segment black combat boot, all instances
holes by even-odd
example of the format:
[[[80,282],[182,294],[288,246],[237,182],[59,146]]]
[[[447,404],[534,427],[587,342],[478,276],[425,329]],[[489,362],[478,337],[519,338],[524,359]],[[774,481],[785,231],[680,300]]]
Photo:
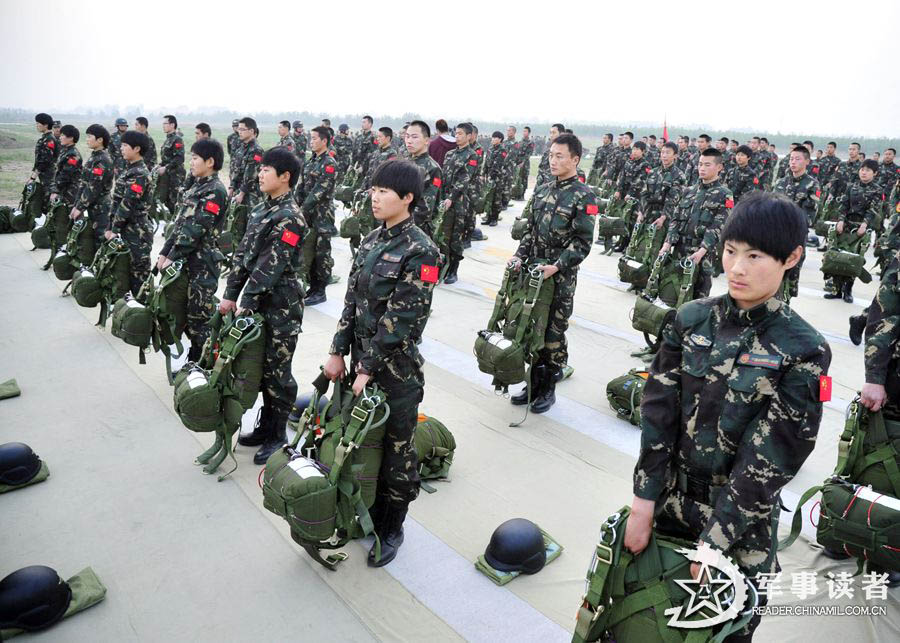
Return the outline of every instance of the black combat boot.
[[[532,412],[540,414],[549,410],[556,402],[555,391],[556,382],[555,379],[555,373],[550,370],[550,367],[544,366],[537,376],[539,389],[539,395],[534,397],[530,408]]]
[[[841,298],[842,294],[843,286],[839,287],[831,281],[830,285],[826,281],[826,291],[824,295],[824,299],[836,299]],[[830,287],[832,291],[828,293],[827,289]]]
[[[539,392],[537,383],[536,370],[543,367],[538,366],[530,368],[529,372],[529,380],[531,384],[531,400],[535,400]],[[520,406],[527,404],[529,399],[527,382],[525,388],[520,393],[510,397],[510,401],[512,405]]]
[[[318,289],[309,293],[304,300],[304,305],[309,306],[313,306],[325,302],[327,298],[324,289]]]
[[[239,435],[237,443],[243,446],[258,446],[263,444],[266,440],[268,436],[269,426],[270,409],[265,404],[259,410],[253,430],[250,434]]]
[[[289,413],[276,408],[270,412],[268,435],[254,456],[253,462],[257,465],[261,465],[265,464],[269,457],[284,445],[286,444],[286,426]]]
[[[843,301],[851,305],[854,301],[852,294],[853,281],[848,281],[844,283],[843,292]]]
[[[381,531],[376,532],[380,540],[381,550],[381,558],[376,561],[376,543],[373,544],[369,552],[367,564],[371,567],[379,567],[389,564],[396,556],[398,551],[404,540],[403,524],[407,513],[407,507],[400,507],[389,503],[382,525]]]
[[[190,348],[187,355],[187,361],[192,362],[196,362],[200,360],[202,354],[203,344],[197,344],[192,341]]]
[[[858,315],[854,315],[849,318],[849,337],[852,343],[857,346],[861,344],[862,338],[867,322],[867,317],[864,313]]]
[[[458,279],[457,272],[459,264],[459,259],[453,259],[450,263],[446,274],[444,280],[444,284],[451,284],[455,283]]]

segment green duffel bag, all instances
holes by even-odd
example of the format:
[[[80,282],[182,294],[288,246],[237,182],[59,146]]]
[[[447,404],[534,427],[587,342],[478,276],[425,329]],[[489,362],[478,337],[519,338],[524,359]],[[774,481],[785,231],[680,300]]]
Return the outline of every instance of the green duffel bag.
[[[62,281],[69,281],[73,279],[76,270],[80,262],[64,252],[55,257],[51,263],[55,277]]]
[[[414,436],[415,447],[419,465],[420,480],[448,479],[449,475],[449,470],[452,464],[456,446],[455,438],[443,423],[436,419],[420,413],[418,416]]]
[[[8,206],[0,206],[0,234],[12,232],[11,220],[13,209]]]
[[[13,211],[10,223],[14,232],[27,232],[33,229],[35,225],[35,219],[29,210],[16,209],[18,210]]]
[[[627,233],[626,223],[624,219],[620,217],[603,215],[598,215],[597,220],[598,237],[604,237],[623,236]]]
[[[498,384],[507,386],[524,381],[526,372],[526,359],[525,350],[522,344],[507,338],[500,332],[491,332],[483,330],[478,333],[474,348],[479,370],[492,375]]]
[[[355,214],[349,214],[342,218],[339,229],[339,237],[347,239],[360,237],[360,222],[359,217]]]
[[[65,245],[60,249],[59,253],[52,262],[54,273],[58,279],[65,281],[71,280],[75,272],[81,265],[90,266],[95,256],[95,242],[90,222],[86,217],[82,217],[73,223],[67,235]]]
[[[51,233],[46,224],[35,228],[31,231],[31,239],[34,249],[50,249],[51,245]]]
[[[528,226],[528,219],[524,217],[516,218],[511,227],[511,238],[514,240],[521,240]]]
[[[834,226],[836,222],[832,221],[828,221],[824,220],[817,220],[814,226],[814,230],[815,234],[821,237],[827,237],[829,233]]]
[[[83,267],[74,273],[71,285],[72,294],[79,306],[90,308],[96,307],[103,299],[104,294],[101,282],[94,273],[91,268]]]
[[[151,344],[155,322],[153,312],[134,298],[129,293],[117,300],[113,308],[111,327],[111,334],[121,339],[127,344],[141,348],[146,348]]]
[[[354,185],[344,183],[335,190],[335,199],[344,203],[352,201],[356,189]]]
[[[857,253],[833,248],[829,248],[823,255],[822,262],[820,269],[823,274],[827,276],[839,276],[856,278],[860,276],[864,270],[865,262],[865,258],[861,255]]]
[[[64,202],[59,201],[52,207],[47,220],[47,224],[48,230],[51,234],[51,242],[55,244],[57,248],[66,244],[68,236],[72,223],[69,217],[70,209]]]
[[[628,373],[615,378],[608,382],[606,389],[606,393],[609,404],[619,417],[628,421],[635,426],[640,426],[640,406],[643,390],[650,372],[631,368]]]
[[[900,422],[885,419],[882,411],[872,412],[862,405],[857,395],[848,408],[844,429],[840,437],[838,449],[838,459],[834,474],[848,479],[851,483],[869,486],[876,492],[889,494],[896,498],[900,498]]]
[[[233,322],[236,328],[246,335],[246,340],[241,343],[240,349],[231,364],[232,388],[235,394],[244,410],[252,408],[261,389],[262,376],[265,357],[265,323],[263,317],[257,313],[252,316],[237,317]]]
[[[263,506],[270,511],[286,519],[292,530],[305,539],[317,542],[327,541],[335,534],[338,515],[338,487],[330,482],[325,468],[314,460],[304,457],[295,451],[284,448],[275,452],[266,463],[263,486]]]
[[[632,316],[632,325],[634,329],[658,338],[666,325],[672,321],[677,313],[677,309],[669,306],[659,298],[651,301],[645,297],[641,296],[636,298]]]
[[[211,372],[189,362],[176,374],[174,392],[174,408],[185,427],[192,431],[199,432],[207,432],[221,430],[224,423],[224,407],[221,389],[210,381],[211,377]]]
[[[619,258],[618,267],[618,276],[619,280],[639,288],[645,287],[649,279],[650,269],[648,265],[627,256],[623,256]]]

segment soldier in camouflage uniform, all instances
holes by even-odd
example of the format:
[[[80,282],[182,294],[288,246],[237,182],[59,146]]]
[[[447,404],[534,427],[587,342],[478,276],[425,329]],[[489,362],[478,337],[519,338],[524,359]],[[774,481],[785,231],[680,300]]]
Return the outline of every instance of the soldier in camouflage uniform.
[[[481,230],[475,237],[476,223],[476,209],[483,187],[484,164],[486,159],[484,149],[478,139],[478,127],[469,122],[473,132],[468,137],[470,147],[475,154],[478,162],[475,176],[470,185],[464,240],[464,248],[469,248],[473,239],[482,240]],[[512,180],[507,180],[511,189]]]
[[[700,550],[711,548],[732,558],[751,583],[762,584],[756,574],[774,574],[781,569],[776,555],[780,492],[797,473],[814,448],[822,414],[821,391],[829,390],[830,347],[820,334],[775,295],[785,272],[799,261],[806,235],[806,217],[786,200],[759,194],[740,203],[723,234],[726,249],[723,261],[730,285],[728,295],[685,303],[663,335],[662,347],[653,360],[641,402],[641,448],[633,479],[634,500],[625,530],[624,547],[636,555],[646,548],[651,533],[696,541]],[[760,620],[758,615],[734,635],[738,641],[749,641]],[[700,563],[692,563],[691,574],[696,580],[701,570]],[[767,594],[760,594],[760,604],[766,604]]]
[[[556,179],[536,187],[532,200],[526,227],[515,254],[510,260],[510,265],[517,271],[538,260],[546,262],[542,267],[544,279],[554,279],[554,292],[544,339],[544,345],[531,369],[531,410],[540,414],[550,409],[555,402],[555,385],[568,361],[566,333],[573,308],[579,266],[589,254],[591,248],[595,217],[598,213],[598,206],[592,190],[579,180],[576,169],[583,152],[581,142],[574,134],[562,134],[556,138],[551,147],[551,171]],[[528,387],[521,393],[510,398],[513,405],[528,404]]]
[[[118,172],[124,169],[125,163],[122,157],[120,148],[122,135],[127,131],[128,127],[126,119],[120,117],[115,120],[115,129],[111,136],[108,148],[108,152],[114,163],[114,172]]]
[[[809,151],[804,145],[797,145],[789,155],[789,173],[776,183],[773,192],[783,194],[794,203],[806,214],[808,227],[813,225],[821,193],[819,182],[807,172],[809,161]],[[786,303],[790,303],[791,298],[796,296],[798,292],[800,271],[805,259],[805,252],[797,265],[785,274],[788,281],[788,290],[782,294]]]
[[[705,150],[710,148],[711,144],[711,138],[706,134],[701,134],[697,139],[697,151],[692,153],[689,158],[689,167],[685,174],[689,185],[693,185],[697,183],[699,179],[698,172],[698,166],[700,157]],[[724,164],[724,156],[723,158],[723,166]]]
[[[685,136],[678,137],[679,156],[677,162],[678,167],[685,175],[687,181],[690,177],[692,152],[689,148],[689,137]]]
[[[900,420],[900,347],[900,286],[898,286],[898,272],[900,272],[900,261],[896,252],[884,273],[878,290],[868,310],[868,316],[865,325],[865,382],[861,391],[861,402],[874,413],[884,408],[885,419]]]
[[[775,174],[774,183],[776,184],[785,176],[788,171],[790,162],[790,153],[800,145],[799,143],[790,143],[790,151],[778,161]]]
[[[354,250],[358,248],[362,238],[366,236],[374,227],[376,223],[371,208],[371,199],[368,191],[371,186],[371,179],[378,166],[385,161],[397,158],[396,149],[392,146],[393,136],[393,130],[389,127],[381,127],[372,140],[374,147],[369,153],[368,159],[361,165],[367,169],[360,189],[357,193],[357,199],[361,199],[358,203],[356,215],[359,219],[360,235],[350,238],[350,245]]]
[[[602,145],[597,147],[592,163],[590,171],[586,182],[591,186],[595,187],[599,186],[601,177],[605,171],[607,160],[613,151],[612,138],[612,133],[603,134]]]
[[[185,154],[183,138],[177,133],[177,118],[173,115],[165,115],[163,119],[163,131],[167,134],[161,150],[160,163],[155,170],[159,178],[157,185],[157,197],[167,208],[171,217],[175,217],[178,195],[185,179],[185,170],[184,166]]]
[[[759,176],[750,161],[752,157],[752,149],[746,145],[740,145],[734,157],[736,162],[726,178],[726,182],[732,193],[736,203],[747,194],[754,190],[761,189]]]
[[[291,121],[283,120],[277,124],[277,132],[280,140],[275,145],[279,147],[284,147],[296,155],[296,145],[295,140],[291,133]]]
[[[376,148],[378,144],[372,131],[373,120],[371,116],[365,115],[361,121],[361,129],[354,139],[354,145],[352,161],[352,165],[358,165],[361,175],[366,176],[368,173],[368,161],[372,151]]]
[[[859,144],[854,142],[849,145],[848,150],[848,160],[839,163],[826,186],[830,200],[839,200],[846,192],[849,185],[858,181],[859,176],[858,174],[862,161]]]
[[[232,122],[232,132],[227,139],[227,150],[231,164],[233,165],[234,161],[233,157],[237,154],[241,146],[241,139],[238,132],[239,124],[239,120],[235,118]]]
[[[488,206],[483,223],[493,227],[497,225],[499,215],[502,210],[502,196],[497,188],[503,185],[510,170],[510,165],[507,161],[508,153],[503,145],[503,134],[496,130],[492,135],[490,147],[485,159],[485,178],[494,188],[491,202]]]
[[[519,200],[524,199],[525,192],[527,191],[530,172],[531,158],[535,151],[535,143],[531,136],[531,129],[528,125],[523,128],[523,136],[520,145],[520,158],[519,173],[521,185],[521,192],[519,196]]]
[[[604,177],[608,185],[615,186],[618,184],[619,176],[624,168],[626,162],[631,157],[633,133],[629,131],[620,135],[619,140],[619,147],[613,151],[607,161]]]
[[[254,464],[262,464],[286,442],[286,424],[297,395],[297,384],[291,372],[291,364],[303,318],[303,286],[299,276],[302,245],[307,232],[307,225],[293,196],[293,191],[299,175],[299,162],[295,154],[276,146],[267,152],[260,161],[259,180],[265,196],[254,208],[248,220],[247,229],[235,254],[233,269],[229,275],[219,310],[222,314],[233,312],[237,315],[260,313],[265,321],[265,350],[262,378],[263,407],[253,432],[239,437],[238,443],[247,446],[261,446],[254,456]]]
[[[727,176],[734,164],[734,153],[728,149],[729,141],[728,137],[723,137],[716,142],[715,147],[719,150],[723,157],[723,175]]]
[[[109,213],[114,175],[114,164],[107,150],[110,139],[108,131],[100,124],[93,124],[86,129],[86,142],[91,151],[91,155],[83,165],[79,190],[69,217],[74,221],[86,214],[93,232],[94,247],[99,248],[109,224]]]
[[[259,187],[258,175],[263,156],[263,150],[257,142],[258,128],[255,120],[249,117],[245,117],[240,120],[238,132],[241,138],[242,148],[239,154],[239,162],[232,166],[232,178],[228,196],[234,195],[235,202],[251,208],[264,199]]]
[[[392,561],[403,541],[403,524],[410,503],[417,497],[419,488],[418,462],[414,444],[414,436],[419,404],[423,398],[424,384],[423,359],[418,350],[430,312],[433,290],[439,275],[439,251],[429,237],[416,226],[410,212],[410,206],[421,199],[421,176],[418,169],[409,161],[391,160],[380,165],[373,177],[373,212],[381,225],[367,235],[354,259],[349,276],[343,309],[324,369],[324,374],[334,381],[346,374],[344,355],[351,354],[349,375],[353,378],[353,392],[359,395],[370,382],[376,383],[386,394],[391,413],[385,425],[384,452],[372,514],[381,544],[381,559],[375,559],[375,544],[369,552],[369,566],[382,566]]]
[[[142,158],[141,154],[148,145],[149,136],[136,131],[127,131],[122,138],[122,154],[127,164],[123,172],[117,175],[114,193],[110,211],[109,226],[104,235],[106,239],[121,237],[128,247],[131,256],[130,269],[130,290],[135,297],[150,273],[150,257],[153,239],[154,227],[149,220],[148,215],[151,200],[149,172]]]
[[[616,187],[616,191],[613,196],[614,200],[624,202],[625,224],[626,232],[620,239],[614,251],[623,252],[628,245],[636,216],[634,210],[637,206],[642,194],[646,180],[652,170],[649,164],[644,157],[647,145],[642,141],[638,141],[632,145],[630,156],[619,175]],[[630,211],[627,206],[631,206]]]
[[[419,169],[423,177],[423,184],[421,198],[416,200],[411,207],[411,211],[415,224],[433,240],[434,234],[434,218],[436,214],[443,174],[441,167],[431,157],[428,152],[428,146],[431,136],[430,128],[424,121],[416,120],[410,123],[407,129],[406,144],[410,159]]]
[[[308,147],[308,138],[304,130],[303,122],[296,120],[292,123],[293,131],[290,135],[294,143],[294,151],[298,158],[301,164],[301,172],[306,161],[306,154]]]
[[[509,125],[506,134],[506,139],[503,143],[503,147],[507,153],[507,161],[510,165],[510,170],[501,189],[501,199],[504,209],[508,208],[511,195],[512,184],[517,167],[519,156],[520,145],[516,138],[516,126]]]
[[[549,131],[549,136],[538,167],[538,174],[536,180],[536,187],[541,184],[554,179],[550,170],[549,156],[552,143],[560,134],[564,133],[565,129],[564,124],[557,123],[552,125]]]
[[[337,185],[341,183],[345,174],[349,168],[351,164],[353,153],[353,141],[348,134],[349,128],[347,124],[341,124],[338,129],[338,133],[333,142],[334,147],[336,152],[335,159],[337,171],[336,180]]]
[[[699,182],[685,190],[670,226],[666,241],[660,253],[673,249],[675,259],[689,259],[696,265],[700,266],[700,273],[694,288],[694,298],[707,297],[710,292],[717,248],[722,227],[734,203],[731,191],[719,177],[722,167],[721,154],[714,148],[709,148],[701,154],[699,162]]]
[[[185,331],[191,343],[187,357],[188,361],[198,361],[201,355],[203,346],[209,336],[209,323],[215,308],[215,294],[220,273],[220,265],[224,258],[217,245],[217,229],[221,228],[227,205],[227,191],[217,175],[224,163],[224,150],[220,142],[210,139],[201,139],[192,145],[190,167],[195,181],[190,189],[185,193],[175,220],[173,229],[160,252],[156,265],[159,270],[163,270],[176,261],[182,261],[188,278],[187,319]]]
[[[148,130],[149,122],[147,118],[139,115],[134,124],[134,129],[138,132],[146,135],[148,140],[148,148],[142,156],[148,172],[152,172],[156,166],[157,160],[157,151],[156,144]],[[148,198],[152,198],[151,194]]]
[[[332,255],[331,239],[337,232],[334,223],[334,204],[333,200],[337,171],[334,159],[328,152],[330,140],[330,130],[322,125],[312,129],[310,136],[310,146],[314,155],[302,170],[302,182],[297,185],[296,199],[309,229],[303,244],[301,278],[309,287],[304,304],[315,305],[326,301],[326,287],[330,282],[334,261]]]
[[[673,219],[684,189],[686,180],[683,173],[677,166],[676,161],[678,149],[675,143],[667,142],[662,147],[660,154],[661,164],[649,174],[642,191],[637,209],[636,221],[640,222],[645,219],[656,227],[668,230],[669,222]]]
[[[478,157],[469,145],[469,136],[474,130],[469,123],[461,123],[455,128],[457,148],[448,152],[444,159],[441,192],[441,208],[443,212],[440,225],[436,231],[435,236],[439,241],[441,253],[448,267],[444,279],[444,283],[451,284],[458,280],[457,272],[459,264],[463,258],[463,245],[468,211],[471,206],[469,202],[471,184],[475,179],[479,164]]]
[[[40,113],[35,116],[35,128],[41,135],[35,145],[34,162],[30,177],[27,183],[37,182],[36,191],[33,198],[38,199],[41,204],[41,212],[48,212],[49,206],[50,188],[52,184],[56,167],[55,165],[60,149],[59,141],[53,135],[51,130],[53,121],[52,117],[44,113]]]
[[[834,175],[841,162],[840,158],[836,154],[836,143],[832,141],[826,145],[826,151],[824,156],[818,160],[819,173],[817,178],[822,186],[827,187]]]
[[[660,163],[660,148],[656,135],[650,135],[647,150],[645,157],[651,168],[657,167]]]
[[[74,203],[80,188],[82,170],[82,157],[76,146],[80,138],[80,132],[73,125],[66,125],[61,128],[60,139],[60,151],[53,180],[49,188],[51,206],[60,199],[70,210]]]

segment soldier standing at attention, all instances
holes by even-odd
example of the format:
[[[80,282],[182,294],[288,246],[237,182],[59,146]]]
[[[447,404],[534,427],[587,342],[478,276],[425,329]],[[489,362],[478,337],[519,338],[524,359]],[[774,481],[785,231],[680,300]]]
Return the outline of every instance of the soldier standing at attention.
[[[441,189],[442,207],[444,211],[440,229],[438,233],[441,240],[441,253],[448,266],[443,282],[450,285],[458,280],[457,271],[463,257],[463,246],[469,197],[470,185],[475,179],[479,164],[477,156],[469,144],[469,136],[474,131],[469,123],[459,123],[455,129],[457,148],[448,152],[444,159],[442,188]]]
[[[518,162],[520,145],[516,138],[517,130],[515,126],[509,125],[506,133],[507,137],[503,144],[504,148],[507,153],[507,161],[510,165],[510,169],[501,189],[501,198],[504,209],[508,208],[511,195],[512,182],[516,171]]]
[[[145,148],[149,147],[149,137],[145,134],[135,131],[127,131],[122,137],[122,154],[127,166],[117,177],[111,209],[109,226],[104,235],[107,240],[118,236],[125,242],[131,255],[130,276],[130,290],[135,297],[150,273],[150,257],[155,226],[149,221],[148,214],[151,197],[149,172],[141,156]]]
[[[302,171],[306,160],[306,152],[308,148],[308,138],[304,130],[303,122],[296,120],[292,123],[293,129],[291,136],[294,142],[294,150],[301,164],[300,170]]]
[[[557,137],[565,131],[565,126],[559,122],[551,126],[547,143],[538,167],[538,174],[536,180],[536,186],[553,179],[550,169],[549,157],[551,144]],[[609,133],[610,141],[613,136]]]
[[[38,180],[37,193],[34,198],[39,199],[42,205],[41,212],[47,212],[50,194],[50,188],[53,181],[55,170],[55,162],[59,152],[60,143],[53,135],[51,130],[53,122],[52,117],[45,113],[40,113],[35,116],[36,130],[41,135],[35,145],[34,162],[31,174],[27,184]]]
[[[232,121],[232,132],[227,139],[227,149],[230,161],[233,163],[232,159],[241,145],[241,139],[238,132],[239,122],[238,118]]]
[[[344,175],[350,167],[353,153],[353,142],[351,138],[348,134],[350,127],[346,124],[341,124],[338,129],[338,133],[333,142],[336,153],[335,157],[337,172],[336,179],[336,183],[341,183]]]
[[[423,184],[421,197],[411,207],[410,211],[416,225],[432,239],[434,235],[434,217],[436,213],[443,174],[441,168],[428,152],[428,146],[431,135],[430,128],[424,121],[416,120],[410,123],[407,129],[406,144],[410,159],[419,169],[423,176]]]
[[[674,247],[674,258],[679,259],[688,258],[696,265],[701,266],[694,293],[697,298],[708,297],[711,288],[715,257],[721,231],[729,212],[734,205],[731,190],[721,181],[722,157],[716,148],[708,148],[700,155],[698,169],[699,179],[698,183],[686,189],[670,226],[667,238],[661,249],[661,254]]]
[[[485,159],[485,177],[494,187],[491,203],[487,204],[487,209],[483,223],[493,227],[497,225],[499,215],[502,209],[501,196],[497,188],[502,185],[505,180],[505,176],[509,171],[509,165],[507,161],[508,152],[502,147],[503,135],[499,130],[492,133],[491,144]]]
[[[475,176],[471,182],[470,187],[466,219],[466,223],[464,239],[464,248],[470,248],[473,237],[477,240],[483,240],[480,229],[478,237],[474,237],[474,233],[476,229],[476,215],[475,211],[477,202],[479,198],[483,183],[483,170],[485,162],[485,158],[484,148],[478,140],[478,128],[472,122],[467,123],[472,127],[472,133],[468,136],[469,146],[475,154],[478,162],[476,169]],[[511,186],[511,180],[507,183]]]
[[[812,226],[814,221],[821,193],[819,182],[806,171],[810,160],[808,149],[803,145],[798,145],[789,153],[789,172],[775,184],[773,192],[783,194],[800,208],[807,215],[807,225]],[[789,284],[788,290],[783,293],[785,302],[790,304],[790,299],[796,296],[798,292],[800,271],[805,259],[805,251],[798,264],[786,273]]]
[[[191,343],[187,357],[188,361],[196,361],[200,358],[203,346],[209,336],[209,322],[214,310],[214,297],[220,273],[220,264],[224,257],[217,247],[215,230],[220,227],[226,208],[227,191],[217,175],[224,162],[224,150],[220,142],[210,139],[199,139],[191,148],[190,170],[194,183],[184,195],[172,232],[161,250],[156,265],[159,270],[163,270],[176,261],[183,261],[188,280],[188,288],[186,333]]]
[[[82,170],[82,157],[76,146],[80,138],[80,131],[72,125],[66,125],[61,127],[60,136],[61,149],[57,162],[57,166],[53,181],[49,188],[51,206],[60,200],[69,208],[73,207],[76,198],[80,187]]]
[[[147,136],[148,144],[146,152],[143,156],[143,160],[149,173],[152,172],[157,162],[157,151],[155,142],[152,138],[148,131],[149,123],[147,117],[138,116],[134,124],[134,130]]]
[[[758,193],[741,202],[725,227],[723,265],[728,281],[728,295],[686,303],[680,308],[674,323],[664,332],[662,345],[651,366],[641,405],[641,449],[634,473],[634,496],[623,545],[635,555],[646,549],[651,532],[696,541],[701,552],[710,548],[732,557],[750,582],[758,586],[757,574],[778,573],[777,536],[780,492],[799,470],[814,448],[822,413],[820,390],[829,385],[830,349],[823,336],[776,296],[786,272],[800,261],[808,227],[805,215],[785,198]],[[734,635],[736,641],[750,641],[760,619],[758,615]],[[701,564],[693,562],[690,573],[697,580]],[[760,604],[765,604],[768,595],[760,594]]]
[[[760,189],[760,180],[754,168],[750,162],[753,154],[751,148],[746,145],[740,145],[734,155],[735,163],[728,175],[727,174],[726,182],[733,195],[735,202],[739,202],[747,194],[754,190]]]
[[[515,270],[520,270],[537,260],[547,261],[541,268],[545,279],[554,279],[554,292],[550,307],[544,345],[531,369],[531,410],[536,413],[547,412],[555,402],[555,385],[568,361],[567,342],[565,335],[572,314],[579,266],[590,252],[594,226],[594,218],[598,213],[598,206],[592,190],[578,179],[577,167],[582,155],[582,144],[574,134],[560,134],[551,145],[550,164],[554,179],[537,187],[531,201],[532,208],[527,220],[527,225],[515,254],[509,261],[509,266]],[[528,386],[524,391],[509,400],[515,405],[528,404]]]
[[[125,163],[121,156],[121,152],[120,148],[122,135],[127,131],[128,127],[126,119],[120,117],[115,120],[115,129],[110,138],[108,146],[108,152],[114,163],[114,170],[116,173],[124,169]]]
[[[531,129],[528,125],[523,128],[523,135],[520,150],[520,174],[522,190],[522,199],[528,187],[528,181],[530,173],[531,157],[534,153],[535,147],[534,141],[531,137]]]
[[[367,115],[361,119],[361,130],[356,136],[354,142],[354,152],[352,162],[355,165],[359,165],[361,175],[366,176],[369,170],[368,163],[370,154],[377,145],[373,131],[372,133],[373,120],[371,116]]]
[[[385,565],[394,559],[404,538],[403,525],[410,503],[417,497],[419,489],[418,462],[413,440],[419,405],[423,398],[424,384],[423,360],[418,349],[430,311],[433,291],[439,275],[439,251],[429,237],[415,225],[410,211],[421,197],[422,179],[419,169],[409,161],[391,160],[379,165],[372,178],[372,213],[381,224],[364,238],[351,268],[343,309],[324,369],[324,374],[333,381],[347,374],[344,355],[351,354],[349,375],[353,378],[353,392],[358,395],[372,381],[385,392],[391,411],[385,426],[383,462],[379,474],[375,504],[370,511],[381,546],[381,558],[376,560],[374,544],[369,553],[368,564],[376,568]]]
[[[170,215],[174,217],[176,213],[177,197],[185,178],[185,170],[184,166],[185,154],[183,138],[177,132],[177,118],[173,115],[165,115],[163,119],[162,126],[166,136],[161,152],[160,163],[155,172],[160,178],[160,185],[165,187],[160,192],[161,201],[168,208]]]
[[[103,125],[93,124],[86,129],[86,143],[92,154],[83,165],[79,191],[74,201],[74,206],[69,214],[73,222],[86,213],[93,233],[95,248],[99,248],[109,223],[110,194],[113,186],[114,174],[113,162],[107,150],[110,140],[110,134]]]
[[[332,255],[331,239],[337,232],[334,223],[334,204],[333,200],[337,170],[334,158],[329,154],[330,130],[323,125],[312,129],[310,136],[310,145],[313,155],[309,162],[302,168],[302,182],[297,185],[296,198],[308,227],[307,235],[302,245],[302,266],[299,275],[309,287],[304,303],[311,306],[326,302],[326,287],[330,282],[334,261]]]
[[[240,436],[238,443],[247,446],[261,446],[254,456],[254,463],[261,465],[286,442],[286,424],[297,395],[297,384],[291,372],[291,365],[302,323],[303,311],[303,287],[299,276],[302,244],[307,232],[307,225],[293,196],[293,191],[299,175],[299,161],[294,154],[283,148],[275,147],[266,152],[260,162],[258,183],[264,197],[253,209],[248,219],[247,229],[235,254],[233,270],[229,275],[219,310],[223,314],[233,312],[237,315],[260,313],[265,321],[265,350],[262,378],[263,405],[258,422],[252,433]]]
[[[658,228],[668,228],[670,219],[674,218],[674,214],[682,195],[686,180],[684,175],[675,163],[678,149],[676,143],[668,142],[662,146],[660,153],[661,164],[651,172],[643,188],[637,210],[636,221],[641,222],[646,218],[649,222]]]
[[[296,144],[291,132],[291,124],[288,120],[283,120],[278,123],[277,130],[279,140],[276,146],[284,147],[293,153],[296,153]]]
[[[608,158],[613,150],[612,139],[613,137],[611,133],[603,134],[602,141],[602,145],[597,147],[587,181],[589,185],[595,187],[599,186],[600,178],[604,172]]]
[[[195,127],[195,142],[202,140],[211,138],[211,128],[206,122],[200,122]],[[196,178],[192,172],[188,171],[185,180],[181,186],[179,196],[179,201],[176,207],[180,209],[182,196],[196,183]]]
[[[240,154],[240,162],[236,169],[231,186],[228,191],[230,196],[233,192],[235,202],[252,208],[263,199],[258,180],[258,175],[263,156],[263,151],[256,140],[259,132],[256,121],[250,117],[245,117],[239,120],[238,133],[241,137],[242,147]],[[294,184],[298,177],[294,176]]]

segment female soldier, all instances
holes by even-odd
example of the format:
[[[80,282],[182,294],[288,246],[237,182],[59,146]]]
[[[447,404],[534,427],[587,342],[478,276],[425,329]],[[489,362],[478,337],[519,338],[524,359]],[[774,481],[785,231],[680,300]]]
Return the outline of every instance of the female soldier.
[[[344,307],[324,370],[327,377],[333,381],[345,375],[344,355],[351,354],[351,373],[355,373],[353,392],[358,395],[370,381],[375,381],[386,394],[391,410],[384,437],[384,456],[372,515],[381,544],[381,558],[376,562],[374,545],[369,554],[369,566],[382,566],[392,561],[403,541],[403,523],[410,502],[416,498],[419,486],[418,463],[412,439],[424,386],[423,361],[417,347],[429,315],[433,289],[439,277],[439,250],[426,234],[415,225],[410,213],[422,196],[422,178],[417,167],[409,161],[391,160],[380,164],[371,181],[373,215],[382,224],[365,237],[354,260],[349,277]]]

